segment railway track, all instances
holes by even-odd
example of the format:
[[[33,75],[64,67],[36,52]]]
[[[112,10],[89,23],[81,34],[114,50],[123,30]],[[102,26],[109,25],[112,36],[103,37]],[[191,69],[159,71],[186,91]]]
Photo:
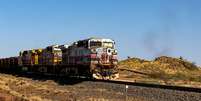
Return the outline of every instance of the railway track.
[[[106,89],[107,89],[110,91],[118,92],[122,92],[125,99],[122,100],[123,97],[122,96],[121,101],[127,101],[126,97],[131,100],[127,100],[129,101],[138,101],[134,99],[140,99],[139,101],[197,101],[201,101],[201,88],[182,87],[178,86],[170,86],[164,85],[150,84],[133,82],[127,81],[123,81],[121,80],[111,81],[97,80],[93,82],[89,81],[92,84],[97,86],[94,87],[100,87]]]
[[[47,79],[51,79],[57,81],[62,82],[62,84],[73,82],[76,81],[82,82],[87,81],[98,82],[107,83],[116,84],[131,86],[136,86],[143,87],[154,88],[163,89],[172,90],[181,91],[190,92],[201,93],[201,88],[189,87],[179,86],[165,85],[157,84],[145,83],[141,83],[133,81],[123,80],[97,80],[84,77],[79,77],[79,78],[75,76],[74,76],[67,78],[67,79],[71,79],[70,82],[67,82],[70,80],[65,81],[66,79],[62,79],[61,81],[57,79],[58,78],[54,75],[46,75],[41,78],[42,77],[37,75],[30,73],[26,75],[22,75],[25,77],[39,79],[43,79],[43,80]],[[21,74],[20,76],[22,76]],[[64,76],[63,78],[65,78]]]
[[[165,85],[155,84],[141,83],[128,81],[122,80],[96,80],[94,81],[100,82],[104,82],[117,84],[121,84],[129,86],[136,86],[143,87],[156,88],[163,89],[174,90],[179,91],[192,92],[201,93],[201,88],[188,87],[178,86]]]
[[[138,86],[145,87],[156,88],[165,89],[176,90],[180,91],[193,92],[201,93],[201,88],[189,87],[180,86],[166,85],[156,84],[144,83],[134,82],[126,80],[114,80],[112,81],[108,81],[106,82],[121,84],[129,85]],[[122,68],[118,70],[121,71],[126,71],[135,73],[145,75],[149,75],[149,74],[134,70],[127,69],[123,68]]]
[[[17,76],[22,77],[26,77],[34,79],[45,80],[50,80],[48,79],[52,80],[62,82],[62,84],[68,83],[72,84],[74,84],[69,82],[73,82],[77,81],[82,82],[87,81],[98,82],[107,83],[116,84],[131,86],[137,86],[141,87],[156,88],[161,89],[174,90],[179,91],[192,92],[201,93],[201,88],[189,87],[179,86],[165,85],[155,84],[145,83],[141,83],[133,81],[123,80],[96,80],[83,77],[78,77],[80,78],[73,76],[66,79],[59,80],[58,79],[55,75],[45,75],[41,76],[36,74],[28,73],[29,74],[24,74],[22,75],[20,74]],[[67,79],[70,79],[70,81],[68,80]],[[64,78],[66,77],[61,77]]]

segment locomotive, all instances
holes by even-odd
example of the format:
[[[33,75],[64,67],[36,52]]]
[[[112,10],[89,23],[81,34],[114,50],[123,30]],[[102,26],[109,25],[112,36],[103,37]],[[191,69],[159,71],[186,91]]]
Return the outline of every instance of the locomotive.
[[[70,45],[55,45],[49,46],[43,49],[36,49],[21,51],[17,57],[6,58],[0,59],[0,71],[4,71],[5,70],[11,72],[31,72],[36,73],[53,75],[62,76],[66,76],[87,77],[95,79],[115,79],[119,78],[119,75],[117,65],[118,61],[117,56],[117,51],[115,48],[115,41],[111,39],[101,38],[90,38],[86,39],[77,41]]]

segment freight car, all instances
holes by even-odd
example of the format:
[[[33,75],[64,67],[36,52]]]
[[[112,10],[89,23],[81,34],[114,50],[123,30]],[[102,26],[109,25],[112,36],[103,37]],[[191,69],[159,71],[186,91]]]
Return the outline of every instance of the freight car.
[[[79,77],[81,76],[88,77],[96,79],[116,79],[120,76],[117,70],[117,61],[118,63],[117,55],[117,51],[115,48],[115,43],[114,41],[110,39],[100,38],[88,38],[90,39],[80,40],[75,42],[71,45],[55,45],[49,46],[43,49],[36,49],[21,51],[18,57],[7,58],[5,59],[0,59],[0,71],[5,70],[14,72],[19,71],[27,72],[31,72],[43,74],[47,74],[61,76],[75,76]]]
[[[20,68],[16,67],[18,66],[18,57],[11,57],[9,58],[4,58],[0,59],[0,71],[2,72],[6,72],[10,73],[14,72],[19,71]]]

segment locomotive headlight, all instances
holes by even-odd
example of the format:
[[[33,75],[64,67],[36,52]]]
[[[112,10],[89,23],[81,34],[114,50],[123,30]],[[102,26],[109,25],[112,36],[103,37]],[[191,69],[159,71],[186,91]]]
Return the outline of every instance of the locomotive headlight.
[[[108,55],[112,55],[112,52],[113,50],[109,48],[107,50]]]
[[[111,53],[111,49],[108,49],[107,52],[110,53]]]
[[[91,52],[95,54],[97,53],[96,50],[97,49],[91,49]]]
[[[113,55],[117,55],[117,51],[116,48],[113,52]]]

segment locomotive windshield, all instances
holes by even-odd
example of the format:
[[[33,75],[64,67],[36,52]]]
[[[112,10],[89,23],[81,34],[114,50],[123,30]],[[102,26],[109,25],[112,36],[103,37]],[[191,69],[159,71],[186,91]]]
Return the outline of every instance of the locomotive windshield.
[[[98,42],[92,41],[90,43],[90,47],[101,47],[102,45],[102,43],[97,41]]]
[[[101,47],[109,48],[113,48],[113,42],[103,42],[95,41],[91,41],[90,43],[90,47],[94,48]]]
[[[108,48],[113,48],[113,43],[111,42],[104,42],[102,43],[103,45],[101,46]]]

